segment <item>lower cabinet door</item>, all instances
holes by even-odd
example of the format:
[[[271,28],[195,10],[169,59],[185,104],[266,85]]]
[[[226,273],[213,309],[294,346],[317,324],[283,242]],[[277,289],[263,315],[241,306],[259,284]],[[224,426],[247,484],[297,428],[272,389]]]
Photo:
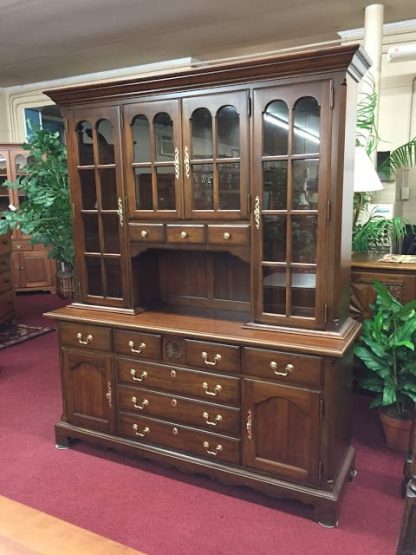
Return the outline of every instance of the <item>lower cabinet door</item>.
[[[318,482],[319,466],[319,434],[320,412],[320,394],[315,391],[255,380],[245,379],[243,387],[244,405],[243,452],[243,459],[245,466],[253,468],[286,479],[308,483]]]
[[[67,421],[72,424],[94,430],[107,432],[115,430],[115,390],[114,386],[111,355],[105,354],[98,354],[62,348],[62,371],[64,404]]]

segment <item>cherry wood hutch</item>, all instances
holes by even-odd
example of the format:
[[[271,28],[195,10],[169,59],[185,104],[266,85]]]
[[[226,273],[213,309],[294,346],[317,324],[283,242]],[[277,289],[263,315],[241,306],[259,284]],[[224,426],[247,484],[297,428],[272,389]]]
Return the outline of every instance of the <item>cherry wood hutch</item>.
[[[365,53],[356,45],[205,67],[138,79],[46,91],[65,116],[76,243],[78,294],[74,304],[48,314],[59,323],[64,414],[56,427],[57,445],[66,446],[73,437],[194,472],[205,473],[225,483],[249,486],[272,496],[292,498],[314,506],[314,519],[331,526],[337,522],[341,492],[354,467],[354,451],[350,443],[351,348],[361,325],[348,317],[356,86],[370,64]]]

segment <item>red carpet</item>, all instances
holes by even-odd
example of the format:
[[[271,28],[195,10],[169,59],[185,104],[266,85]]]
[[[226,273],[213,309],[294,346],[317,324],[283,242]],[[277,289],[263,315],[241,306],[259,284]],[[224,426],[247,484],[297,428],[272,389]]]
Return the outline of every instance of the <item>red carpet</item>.
[[[68,450],[57,450],[54,445],[53,425],[59,418],[61,408],[57,340],[54,332],[0,352],[0,494],[38,509],[152,555],[382,555],[394,555],[403,507],[400,496],[403,456],[385,448],[375,413],[367,410],[368,398],[356,395],[354,415],[354,444],[357,449],[358,476],[347,488],[342,506],[340,523],[338,529],[326,529],[303,517],[309,514],[309,508],[293,502],[272,500],[247,489],[227,487],[200,476],[184,475],[172,469],[166,469],[149,462],[124,458],[113,453],[91,448],[81,443]],[[17,321],[37,325],[52,325],[51,321],[39,317],[42,312],[64,304],[55,297],[44,293],[17,297]]]

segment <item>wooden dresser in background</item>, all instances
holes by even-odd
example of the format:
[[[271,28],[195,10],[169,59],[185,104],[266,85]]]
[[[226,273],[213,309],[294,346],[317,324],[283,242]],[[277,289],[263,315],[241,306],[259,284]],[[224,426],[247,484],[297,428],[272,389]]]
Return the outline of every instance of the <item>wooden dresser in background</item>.
[[[14,316],[14,292],[12,287],[11,272],[11,240],[10,235],[1,235],[0,238],[0,326],[12,320]]]

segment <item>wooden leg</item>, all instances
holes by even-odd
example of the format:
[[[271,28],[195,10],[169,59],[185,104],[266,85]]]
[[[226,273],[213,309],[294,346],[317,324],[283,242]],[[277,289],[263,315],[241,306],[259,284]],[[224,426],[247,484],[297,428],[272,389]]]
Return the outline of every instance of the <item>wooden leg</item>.
[[[335,528],[338,524],[339,513],[338,502],[323,502],[316,506],[313,515],[313,520],[314,520],[324,527],[331,528]]]
[[[412,480],[407,486],[407,490],[404,513],[401,526],[400,535],[397,550],[397,555],[416,555],[416,481]]]

